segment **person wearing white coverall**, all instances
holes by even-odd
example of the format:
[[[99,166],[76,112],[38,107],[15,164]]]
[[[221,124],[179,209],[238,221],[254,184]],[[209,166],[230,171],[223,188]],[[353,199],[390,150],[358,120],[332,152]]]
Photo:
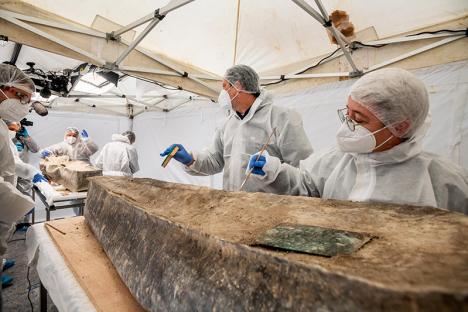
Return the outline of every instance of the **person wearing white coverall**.
[[[35,141],[29,134],[25,126],[21,125],[21,123],[16,122],[9,124],[7,123],[10,130],[15,131],[15,136],[13,142],[16,146],[19,156],[24,163],[29,163],[29,153],[37,153],[40,149],[38,145]]]
[[[406,70],[393,68],[388,68],[370,73],[359,79],[351,88],[346,109],[338,110],[342,125],[337,134],[337,147],[313,155],[300,163],[299,169],[283,163],[277,157],[267,155],[256,160],[255,155],[251,157],[248,168],[253,168],[252,180],[281,194],[300,195],[334,199],[368,202],[380,202],[437,207],[468,214],[468,171],[461,167],[436,155],[422,151],[422,140],[430,125],[428,93],[422,81]]]
[[[24,161],[23,160],[15,142],[15,138],[17,137],[17,131],[19,123],[15,122],[5,121],[9,129],[9,134],[11,139],[10,144],[15,163],[15,180],[14,185],[26,192],[30,191],[32,184],[31,182],[47,181],[38,169]],[[29,143],[36,147],[36,151],[38,150],[37,145],[32,139]],[[21,187],[18,185],[21,184]]]
[[[10,144],[11,140],[8,127],[3,120],[0,120],[0,259],[2,259],[7,247],[7,241],[14,223],[28,211],[34,207],[34,203],[31,198],[22,194],[14,185],[15,173],[15,163]],[[19,121],[25,117],[28,113],[30,100],[35,88],[33,81],[20,70],[12,65],[0,64],[0,118],[12,121]],[[2,298],[0,289],[0,312],[2,309]]]
[[[267,141],[274,128],[277,128],[266,149],[270,155],[276,156],[282,162],[296,167],[300,160],[307,158],[313,151],[303,127],[302,120],[298,113],[287,108],[273,105],[273,98],[265,91],[260,90],[258,74],[251,68],[245,65],[235,65],[227,70],[223,82],[223,89],[220,94],[218,103],[231,108],[228,118],[222,127],[216,130],[213,145],[205,150],[188,153],[182,145],[178,144],[180,150],[175,154],[174,158],[184,164],[187,172],[192,175],[212,175],[223,171],[223,190],[238,191],[246,175],[245,171],[248,164],[250,155],[260,150]],[[261,184],[248,180],[242,190],[251,192],[264,191]],[[160,155],[163,156],[168,155],[174,146],[174,143]]]
[[[76,127],[67,127],[64,137],[64,141],[58,143],[43,149],[40,152],[41,157],[44,158],[48,156],[69,156],[69,160],[80,160],[90,162],[90,156],[91,156],[98,151],[98,146],[94,141],[90,139],[86,130],[82,130],[81,135]]]
[[[135,134],[131,131],[127,131],[121,134],[112,134],[112,142],[106,144],[102,149],[96,161],[95,166],[103,170],[103,175],[108,176],[124,176],[131,177],[139,170],[138,155],[136,148],[131,145],[135,142]]]

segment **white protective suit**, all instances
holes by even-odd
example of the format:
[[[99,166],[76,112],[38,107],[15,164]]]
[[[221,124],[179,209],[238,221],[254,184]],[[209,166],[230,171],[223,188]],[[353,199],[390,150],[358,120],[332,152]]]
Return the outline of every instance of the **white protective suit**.
[[[42,174],[39,170],[33,166],[24,162],[21,158],[16,146],[11,139],[10,141],[10,148],[12,152],[15,164],[15,172],[14,185],[21,185],[21,189],[28,192],[30,191],[32,184],[33,177],[37,174]]]
[[[266,176],[252,175],[253,180],[260,181],[276,192],[282,194],[311,196],[332,199],[371,202],[380,202],[438,207],[468,214],[468,170],[441,158],[436,155],[422,151],[422,140],[430,123],[427,123],[417,131],[414,137],[386,151],[366,154],[345,153],[335,148],[321,153],[317,153],[300,163],[299,169],[285,164],[280,164],[279,160],[269,156],[264,169]]]
[[[43,149],[39,152],[41,153],[45,150],[49,151],[55,156],[62,156],[66,155],[69,156],[70,160],[80,160],[89,162],[92,155],[97,152],[99,148],[96,143],[95,143],[90,139],[86,140],[82,140],[80,136],[78,136],[76,142],[71,145],[65,141],[58,143]]]
[[[10,229],[12,228],[13,223],[22,217],[27,212],[34,207],[34,202],[27,196],[20,193],[13,184],[15,175],[15,163],[11,149],[10,143],[11,141],[8,128],[2,119],[0,122],[0,259],[6,250],[6,243]]]
[[[14,184],[15,176],[15,163],[14,158],[11,147],[11,140],[9,134],[9,130],[5,122],[0,119],[0,176],[7,182]]]
[[[27,137],[21,137],[19,140],[16,136],[13,140],[14,145],[18,142],[22,142],[24,147],[22,151],[18,153],[20,158],[24,163],[28,163],[29,161],[29,152],[36,153],[39,151],[39,147],[37,143],[29,136]]]
[[[125,176],[132,177],[139,169],[137,150],[130,143],[128,137],[120,134],[112,134],[112,142],[106,144],[101,151],[96,161],[95,166],[103,170],[103,175],[114,176]]]
[[[258,152],[267,141],[272,131],[276,126],[276,134],[271,139],[266,149],[270,155],[278,157],[280,161],[293,166],[298,166],[300,161],[308,157],[313,151],[303,127],[302,120],[298,113],[289,109],[273,105],[272,97],[263,90],[251,107],[247,115],[242,120],[235,112],[231,112],[227,120],[221,128],[216,131],[213,145],[205,151],[193,152],[194,162],[190,167],[184,167],[188,173],[194,175],[211,175],[221,172],[224,168],[223,179],[223,190],[238,191],[241,184],[245,177],[250,155]],[[250,192],[265,191],[261,185],[249,179],[241,190]]]

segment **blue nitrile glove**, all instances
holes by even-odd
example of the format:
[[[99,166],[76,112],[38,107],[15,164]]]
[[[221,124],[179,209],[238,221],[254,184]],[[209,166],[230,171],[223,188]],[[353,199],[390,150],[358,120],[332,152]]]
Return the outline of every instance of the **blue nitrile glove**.
[[[84,128],[81,133],[81,138],[82,136],[83,140],[88,140],[89,138],[89,136],[86,130]]]
[[[38,173],[36,174],[35,174],[32,181],[33,183],[44,182],[48,182],[48,181],[42,174]]]
[[[24,148],[24,144],[21,142],[19,141],[15,143],[15,145],[17,149],[18,152],[22,152]]]
[[[47,150],[43,150],[41,153],[41,158],[44,158],[52,154],[51,153],[51,152]]]
[[[252,173],[255,174],[263,176],[265,175],[265,171],[264,173],[263,168],[264,167],[266,163],[266,159],[265,156],[262,155],[257,159],[258,154],[253,154],[255,155],[251,155],[248,166],[249,170],[252,169]]]
[[[23,125],[20,130],[20,131],[17,132],[17,135],[21,137],[25,137],[25,138],[29,136],[29,134],[25,127]]]
[[[4,274],[2,274],[1,278],[2,288],[5,288],[12,285],[13,281],[13,279],[10,275]]]
[[[4,261],[2,270],[4,271],[14,266],[15,264],[15,260],[13,259],[5,259]]]
[[[193,161],[193,157],[186,150],[181,144],[173,144],[167,148],[164,152],[160,153],[160,156],[165,156],[169,155],[172,150],[175,146],[179,146],[179,151],[174,155],[174,159],[180,162],[185,165],[189,165]]]

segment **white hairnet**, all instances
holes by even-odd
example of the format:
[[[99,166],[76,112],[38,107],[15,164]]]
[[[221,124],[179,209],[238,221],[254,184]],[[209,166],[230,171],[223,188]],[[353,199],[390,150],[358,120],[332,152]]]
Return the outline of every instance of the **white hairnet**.
[[[13,87],[22,90],[27,93],[31,94],[35,92],[35,87],[34,83],[31,78],[29,78],[26,74],[16,67],[11,65],[5,64],[0,64],[0,88],[9,87]]]
[[[226,71],[225,75],[225,79],[232,85],[239,81],[245,91],[255,93],[259,93],[260,91],[259,81],[259,77],[255,70],[250,67],[246,65],[234,65]]]
[[[79,133],[79,129],[76,127],[67,127],[66,132],[66,133],[71,132],[72,132],[78,135]]]
[[[428,94],[424,83],[411,73],[405,70],[396,68],[388,68],[372,72],[360,78],[352,87],[350,91],[350,95],[353,101],[357,102],[364,106],[378,118],[396,137],[408,138],[412,136],[415,132],[424,122],[428,113],[429,105]],[[398,123],[406,120],[410,121],[410,125],[406,132],[400,133],[393,127]]]

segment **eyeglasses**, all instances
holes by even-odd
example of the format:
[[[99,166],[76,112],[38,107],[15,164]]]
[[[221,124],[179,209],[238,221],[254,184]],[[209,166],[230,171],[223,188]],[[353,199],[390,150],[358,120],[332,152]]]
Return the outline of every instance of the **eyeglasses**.
[[[341,108],[343,109],[338,109],[337,111],[339,118],[342,123],[346,122],[346,123],[348,127],[351,131],[354,131],[357,125],[359,125],[359,123],[358,123],[349,117],[348,112],[347,113],[348,108]],[[344,112],[346,109],[346,113]]]
[[[28,104],[30,101],[30,96],[19,92],[15,92],[15,96],[19,99],[21,104]]]

